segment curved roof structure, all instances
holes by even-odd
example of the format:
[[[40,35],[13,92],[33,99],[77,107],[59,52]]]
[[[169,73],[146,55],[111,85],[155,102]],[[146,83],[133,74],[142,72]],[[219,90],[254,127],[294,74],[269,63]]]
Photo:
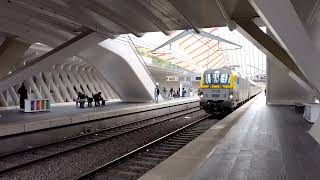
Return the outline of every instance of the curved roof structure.
[[[154,56],[193,72],[202,72],[207,69],[208,69],[232,66],[242,73],[252,77],[257,74],[265,74],[266,64],[265,59],[265,55],[243,36],[235,30],[236,31],[229,31],[229,29],[225,27],[216,27],[212,28],[201,29],[206,32],[232,42],[241,46],[241,47],[238,46],[195,34],[190,34],[182,38],[175,41],[171,44],[162,48],[156,50],[151,54]],[[159,43],[162,44],[168,39],[159,34],[156,34],[149,36],[145,34],[149,37],[139,39],[144,42],[143,43],[136,41],[138,45],[146,48],[150,51],[156,47]],[[180,31],[175,31],[170,36],[171,39],[182,32]]]

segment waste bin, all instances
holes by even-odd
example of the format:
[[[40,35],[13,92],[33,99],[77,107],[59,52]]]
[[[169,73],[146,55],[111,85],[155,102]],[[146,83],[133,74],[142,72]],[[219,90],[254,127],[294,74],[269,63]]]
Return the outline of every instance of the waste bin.
[[[320,104],[312,103],[308,104],[304,104],[305,106],[304,112],[303,116],[308,122],[313,123],[319,119],[320,117]]]

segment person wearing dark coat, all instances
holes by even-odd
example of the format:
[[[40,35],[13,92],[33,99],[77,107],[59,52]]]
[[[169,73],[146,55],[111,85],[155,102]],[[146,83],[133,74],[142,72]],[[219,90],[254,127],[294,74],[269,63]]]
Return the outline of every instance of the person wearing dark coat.
[[[99,93],[93,95],[93,98],[95,102],[95,106],[100,106],[101,104],[100,103],[101,100],[103,104],[102,105],[104,105],[104,101],[101,95],[101,92],[97,92]]]
[[[23,82],[21,86],[18,90],[18,94],[20,95],[19,103],[20,101],[20,108],[23,109],[25,108],[25,104],[24,100],[28,98],[28,93],[26,87],[25,88],[24,84]]]
[[[174,97],[173,96],[174,91],[172,87],[170,90],[170,97]]]

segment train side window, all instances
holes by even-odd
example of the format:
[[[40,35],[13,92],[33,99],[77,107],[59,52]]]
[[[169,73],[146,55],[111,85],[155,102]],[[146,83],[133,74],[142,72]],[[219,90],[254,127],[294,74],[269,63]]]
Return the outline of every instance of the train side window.
[[[237,84],[239,84],[239,78],[236,79]]]

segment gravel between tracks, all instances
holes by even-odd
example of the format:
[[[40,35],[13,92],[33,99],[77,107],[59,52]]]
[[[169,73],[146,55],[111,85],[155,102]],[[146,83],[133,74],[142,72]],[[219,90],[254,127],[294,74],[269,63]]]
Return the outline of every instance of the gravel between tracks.
[[[160,121],[164,119],[171,118],[176,116],[181,115],[195,111],[195,109],[190,109],[188,110],[187,110],[171,114],[169,114],[165,116],[156,117],[152,119],[141,122],[137,122],[133,124],[127,125],[124,121],[127,119],[120,119],[122,120],[114,125],[115,126],[120,125],[124,125],[126,126],[110,130],[105,130],[102,132],[96,132],[92,134],[88,134],[82,137],[79,137],[62,142],[37,149],[27,152],[15,155],[11,157],[5,158],[4,159],[0,158],[0,170],[16,165],[27,162],[33,159],[31,158],[34,157],[39,157],[39,155],[45,156],[69,149],[73,147],[77,147],[80,145],[92,140],[99,138],[107,137],[111,135],[111,134],[115,132],[119,133],[119,130],[129,129],[138,126],[152,124],[152,123]]]
[[[128,152],[137,148],[146,143],[156,139],[185,125],[197,119],[206,115],[207,114],[201,111],[186,116],[191,118],[185,118],[185,116],[168,121],[139,131],[118,137],[102,143],[97,144],[75,151],[59,156],[54,159],[49,159],[16,171],[0,176],[0,179],[69,179],[78,176],[84,172],[92,170],[92,169]]]

